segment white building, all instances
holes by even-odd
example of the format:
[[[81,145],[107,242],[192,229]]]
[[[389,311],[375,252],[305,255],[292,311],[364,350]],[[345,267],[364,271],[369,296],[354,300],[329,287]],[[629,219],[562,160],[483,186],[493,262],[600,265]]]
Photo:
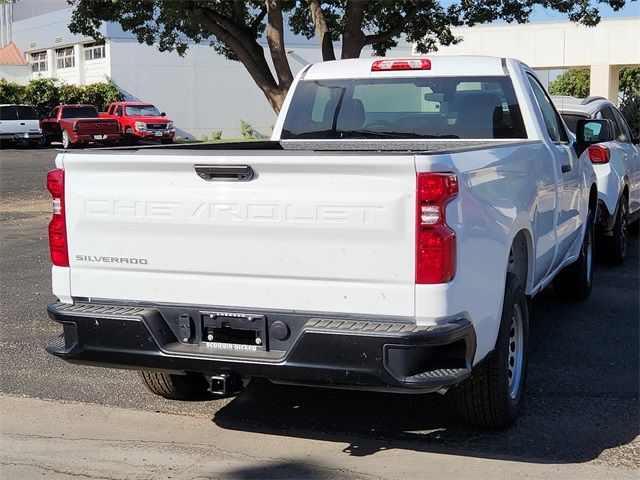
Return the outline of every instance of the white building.
[[[261,134],[269,136],[276,115],[241,63],[230,61],[219,55],[207,44],[190,46],[183,58],[172,52],[161,53],[155,46],[140,45],[132,35],[122,30],[118,24],[107,23],[101,27],[106,43],[100,46],[91,38],[71,34],[67,27],[71,17],[71,9],[65,0],[22,0],[16,3],[0,5],[0,22],[9,23],[9,34],[3,26],[2,42],[13,41],[24,54],[29,64],[27,75],[33,78],[39,75],[57,78],[70,83],[85,84],[101,81],[108,76],[131,99],[152,102],[175,122],[180,135],[197,138],[222,130],[224,137],[240,137],[240,119],[247,121]],[[592,94],[600,94],[617,101],[617,71],[622,65],[640,65],[640,17],[621,20],[606,20],[594,28],[581,27],[568,22],[520,25],[491,25],[455,30],[455,34],[463,37],[464,41],[458,45],[441,48],[439,54],[479,54],[518,58],[541,70],[560,69],[576,66],[590,67],[592,71]],[[308,63],[321,61],[321,54],[316,41],[295,37],[286,41],[291,67],[295,73]],[[402,42],[389,56],[412,56],[412,45]]]
[[[589,68],[591,72],[590,94],[603,96],[614,102],[618,102],[618,92],[619,88],[618,75],[621,67],[640,65],[640,6],[636,17],[603,20],[595,27],[588,27],[568,22],[536,23],[521,25],[481,25],[470,28],[453,28],[454,35],[462,37],[464,41],[456,45],[441,48],[439,53],[458,55],[482,55],[512,57],[518,58],[535,69],[545,71],[570,68]]]

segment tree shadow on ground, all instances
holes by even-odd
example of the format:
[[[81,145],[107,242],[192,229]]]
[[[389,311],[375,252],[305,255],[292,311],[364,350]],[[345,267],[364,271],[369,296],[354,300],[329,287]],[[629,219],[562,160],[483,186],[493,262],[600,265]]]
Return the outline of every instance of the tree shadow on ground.
[[[631,255],[623,267],[597,266],[593,295],[586,302],[567,303],[548,290],[534,300],[532,307],[531,338],[532,349],[528,377],[526,408],[516,427],[504,432],[480,432],[461,424],[446,397],[438,395],[400,395],[275,385],[263,380],[252,382],[243,394],[218,411],[212,421],[224,428],[350,443],[344,452],[356,456],[367,456],[384,449],[396,448],[471,456],[549,463],[585,462],[596,458],[605,450],[629,443],[640,433],[639,396],[640,366],[638,270],[638,238],[634,237],[630,245]]]

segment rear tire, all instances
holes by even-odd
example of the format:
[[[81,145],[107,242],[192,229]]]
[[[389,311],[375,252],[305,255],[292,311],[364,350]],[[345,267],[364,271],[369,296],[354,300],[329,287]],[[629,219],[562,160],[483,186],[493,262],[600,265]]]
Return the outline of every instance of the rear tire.
[[[503,309],[495,348],[480,364],[475,367],[470,377],[464,381],[452,391],[461,417],[475,428],[494,430],[499,430],[507,428],[514,424],[523,406],[528,354],[529,316],[527,299],[520,281],[516,275],[508,273],[506,283]]]
[[[612,237],[606,239],[607,254],[607,258],[611,263],[618,264],[622,264],[626,256],[627,251],[628,231],[628,203],[626,197],[622,196],[618,204],[615,223],[612,232]]]
[[[207,391],[208,385],[203,375],[194,373],[190,373],[185,375],[178,375],[160,372],[140,371],[138,373],[144,386],[152,393],[167,399],[176,400],[191,400],[203,398]]]
[[[594,239],[595,219],[594,212],[590,211],[588,215],[586,227],[581,250],[577,261],[564,268],[558,275],[554,281],[554,290],[561,296],[569,300],[576,301],[580,301],[585,299],[591,294],[593,279]]]
[[[162,139],[161,142],[161,144],[171,144],[173,143],[173,139]]]
[[[67,131],[63,129],[62,134],[62,144],[64,149],[68,149],[73,148],[74,144],[71,140],[69,135]]]

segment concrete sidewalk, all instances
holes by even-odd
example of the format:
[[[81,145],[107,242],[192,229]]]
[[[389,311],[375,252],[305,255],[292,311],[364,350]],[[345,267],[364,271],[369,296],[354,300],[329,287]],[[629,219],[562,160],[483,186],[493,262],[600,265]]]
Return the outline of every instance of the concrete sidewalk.
[[[551,464],[482,457],[471,452],[467,455],[415,451],[415,445],[398,443],[385,450],[369,451],[365,442],[353,437],[347,444],[342,436],[339,440],[317,440],[222,429],[205,416],[187,416],[139,411],[94,405],[42,400],[22,397],[0,396],[0,479],[187,479],[312,478],[363,478],[512,479],[516,478],[627,479],[637,478],[637,471],[611,468],[590,464]]]

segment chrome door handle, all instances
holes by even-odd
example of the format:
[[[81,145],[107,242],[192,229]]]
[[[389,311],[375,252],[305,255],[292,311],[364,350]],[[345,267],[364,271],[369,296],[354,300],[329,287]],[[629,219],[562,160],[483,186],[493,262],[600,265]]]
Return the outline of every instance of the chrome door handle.
[[[209,181],[249,181],[253,179],[255,175],[254,169],[247,165],[195,165],[195,170],[198,176],[203,179]]]

